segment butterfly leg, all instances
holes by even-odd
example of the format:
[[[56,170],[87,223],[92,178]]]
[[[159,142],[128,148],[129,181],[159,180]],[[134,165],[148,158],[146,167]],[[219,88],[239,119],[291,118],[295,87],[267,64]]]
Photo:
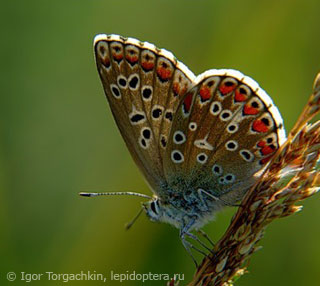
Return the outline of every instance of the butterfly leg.
[[[184,247],[188,253],[191,257],[197,268],[198,266],[196,260],[192,254],[191,249],[193,249],[198,252],[205,256],[206,256],[206,253],[193,245],[193,244],[186,240],[186,236],[189,236],[190,233],[189,232],[190,227],[194,224],[194,220],[191,220],[186,226],[180,229],[180,238]]]
[[[196,231],[201,235],[208,241],[209,241],[209,242],[212,246],[213,247],[216,245],[214,243],[210,238],[203,230],[199,229]]]
[[[198,189],[198,191],[200,198],[204,204],[204,202],[205,202],[203,198],[202,193],[206,195],[212,199],[216,201],[220,201],[221,202],[226,206],[234,207],[238,207],[242,205],[240,204],[232,204],[218,197],[217,197],[210,193],[202,189]]]
[[[205,211],[209,211],[208,205],[207,204],[203,197],[202,193],[205,191],[202,189],[198,189],[197,191],[200,199],[205,209]]]
[[[197,242],[203,247],[207,250],[211,252],[212,253],[213,253],[212,249],[211,249],[204,244],[197,236],[189,232],[184,233],[189,237]]]
[[[195,264],[196,268],[198,267],[197,261],[196,260],[192,254],[191,250],[189,249],[194,247],[187,241],[186,241],[184,236],[180,235],[181,240],[184,247],[192,259]]]

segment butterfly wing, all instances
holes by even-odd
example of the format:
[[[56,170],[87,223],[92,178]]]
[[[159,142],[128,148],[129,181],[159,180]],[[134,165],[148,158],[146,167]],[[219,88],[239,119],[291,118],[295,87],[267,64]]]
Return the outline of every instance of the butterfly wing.
[[[160,185],[164,183],[165,179],[163,167],[163,157],[175,112],[180,101],[190,87],[195,77],[183,64],[177,61],[171,53],[165,50],[156,48],[154,45],[131,38],[125,38],[115,35],[97,35],[94,41],[94,48],[97,67],[105,93],[115,120],[126,144],[135,162],[141,170],[152,189],[156,192]]]
[[[170,185],[174,185],[176,181],[182,178],[192,187],[207,189],[214,195],[218,197],[231,194],[234,189],[236,198],[231,199],[232,203],[239,198],[239,194],[249,188],[254,181],[254,175],[261,170],[273,154],[285,140],[285,133],[281,116],[278,110],[273,104],[269,96],[260,88],[256,82],[237,71],[231,70],[210,70],[198,76],[193,87],[188,91],[178,107],[170,134],[164,162],[165,176]]]

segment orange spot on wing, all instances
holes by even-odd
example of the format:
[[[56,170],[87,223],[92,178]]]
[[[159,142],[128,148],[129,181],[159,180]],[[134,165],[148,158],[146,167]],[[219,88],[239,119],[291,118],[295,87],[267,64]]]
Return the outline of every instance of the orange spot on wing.
[[[235,92],[235,101],[240,102],[246,101],[247,99],[247,95],[245,94],[240,93],[237,89]]]
[[[252,129],[255,131],[260,132],[264,132],[262,133],[268,132],[269,128],[268,126],[264,124],[261,120],[258,119],[254,121],[252,125]]]
[[[273,156],[272,154],[271,156],[269,156],[265,158],[264,158],[261,160],[260,161],[261,164],[264,164],[268,162]]]
[[[180,94],[178,95],[182,95],[186,93],[187,89],[187,88],[185,85],[182,89],[181,87]]]
[[[245,115],[255,115],[259,113],[259,110],[258,109],[253,107],[248,104],[247,103],[244,107],[243,111]]]
[[[262,140],[258,142],[257,146],[260,147],[264,147],[266,144],[266,142]]]
[[[159,77],[163,80],[167,80],[171,78],[172,73],[170,69],[161,67],[158,67],[157,69],[157,73]]]
[[[230,86],[228,86],[224,84],[219,87],[220,92],[224,95],[234,90],[236,86],[235,84]]]
[[[154,68],[154,64],[153,62],[149,62],[145,61],[146,62],[142,62],[141,64],[143,68],[144,69],[148,71],[152,70]]]
[[[178,95],[180,91],[180,84],[178,82],[174,82],[173,85],[173,90],[176,95]]]
[[[203,101],[207,101],[206,100],[210,99],[211,95],[211,93],[210,89],[206,86],[202,86],[200,90],[200,96]]]
[[[173,85],[173,91],[176,96],[178,95],[182,96],[181,95],[185,94],[185,93],[187,90],[186,86],[182,86],[179,82],[174,82]]]
[[[138,61],[138,57],[137,56],[133,56],[127,55],[126,58],[130,63],[136,63]]]
[[[264,155],[268,155],[274,152],[275,150],[275,148],[273,148],[270,146],[265,146],[261,149],[261,153]]]
[[[190,108],[192,103],[193,95],[192,93],[188,93],[185,98],[183,103],[184,109],[185,112],[189,112],[190,110]]]
[[[101,59],[102,63],[107,67],[111,66],[110,65],[110,59],[108,58],[104,58],[106,59]]]
[[[118,60],[122,60],[123,58],[123,54],[118,54],[114,53],[112,54],[114,59]]]

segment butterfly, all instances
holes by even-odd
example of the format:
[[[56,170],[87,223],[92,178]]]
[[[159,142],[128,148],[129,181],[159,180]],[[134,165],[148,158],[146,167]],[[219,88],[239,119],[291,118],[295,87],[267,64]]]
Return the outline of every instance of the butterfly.
[[[149,43],[116,35],[96,35],[94,42],[95,58],[102,85],[116,123],[131,155],[144,176],[153,193],[152,197],[143,194],[127,192],[113,193],[80,193],[85,196],[112,195],[116,194],[135,195],[151,199],[144,203],[142,209],[152,221],[165,222],[178,228],[182,243],[195,262],[191,252],[191,248],[199,250],[186,238],[195,240],[207,248],[192,231],[197,230],[214,218],[214,214],[225,206],[234,206],[258,179],[270,159],[286,138],[282,117],[270,98],[255,81],[236,70],[228,69],[213,69],[196,76],[170,52],[160,49]]]

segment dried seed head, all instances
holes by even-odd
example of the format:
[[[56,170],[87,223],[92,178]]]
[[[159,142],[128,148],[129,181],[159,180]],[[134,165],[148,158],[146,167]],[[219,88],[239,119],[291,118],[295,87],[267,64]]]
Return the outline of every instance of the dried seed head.
[[[224,268],[226,264],[228,258],[227,256],[221,260],[217,265],[215,269],[217,273],[221,272]]]

